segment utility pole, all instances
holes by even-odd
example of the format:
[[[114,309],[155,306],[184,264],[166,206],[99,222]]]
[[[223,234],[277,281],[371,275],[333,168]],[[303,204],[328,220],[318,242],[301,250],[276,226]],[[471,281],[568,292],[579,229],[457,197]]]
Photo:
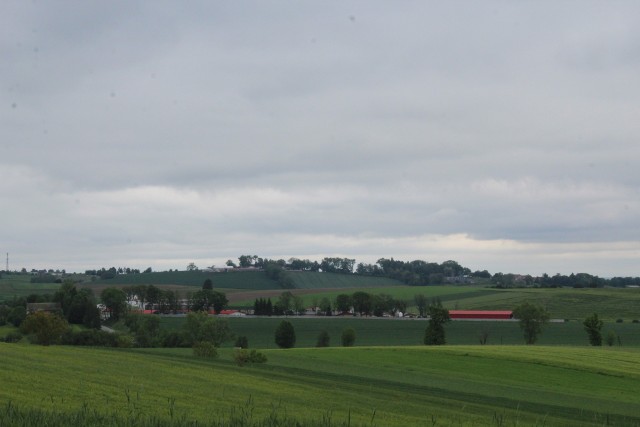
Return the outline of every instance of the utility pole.
[[[6,256],[6,272],[9,273],[9,254],[7,251]]]

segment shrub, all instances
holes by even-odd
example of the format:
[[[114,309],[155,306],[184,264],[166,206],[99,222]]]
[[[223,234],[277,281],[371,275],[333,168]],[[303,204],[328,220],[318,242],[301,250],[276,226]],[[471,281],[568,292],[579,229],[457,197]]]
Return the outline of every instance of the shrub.
[[[217,358],[218,356],[217,350],[214,344],[208,341],[203,341],[201,342],[196,342],[193,346],[193,351],[195,356],[203,358]]]
[[[636,319],[634,319],[633,318],[632,323],[640,323],[640,320]]]
[[[33,334],[36,343],[47,346],[51,344],[55,344],[59,342],[62,336],[68,329],[68,324],[66,320],[57,315],[42,311],[28,315],[21,325],[21,331],[27,334]]]
[[[238,366],[243,366],[248,363],[250,364],[259,363],[266,363],[267,359],[266,355],[255,350],[255,349],[250,351],[246,349],[239,349],[234,352],[234,360]]]
[[[344,330],[343,331],[341,337],[342,346],[346,347],[350,347],[354,345],[356,339],[356,335],[354,330],[352,328],[348,328]]]
[[[177,331],[170,331],[172,332],[167,332],[162,336],[161,343],[163,347],[168,348],[176,348],[181,347],[186,348],[191,346],[189,339],[184,333]]]
[[[68,330],[62,337],[61,344],[65,345],[84,346],[113,347],[117,347],[118,344],[117,335],[109,332],[91,329],[91,330],[74,331]]]
[[[322,330],[319,334],[317,340],[316,347],[329,347],[330,343],[330,337],[327,331],[326,330]]]
[[[245,336],[238,336],[235,342],[235,347],[238,347],[243,349],[247,349],[248,347],[248,338]]]
[[[132,336],[123,334],[119,334],[116,339],[118,348],[129,348],[133,347],[134,342],[134,338]]]
[[[615,332],[611,330],[608,332],[605,340],[608,346],[613,346],[616,340],[617,336]]]
[[[275,334],[275,343],[281,348],[290,348],[294,347],[296,340],[295,331],[293,326],[290,322],[283,320],[276,329]]]
[[[623,323],[623,319],[619,318],[617,320],[616,318],[616,323]]]

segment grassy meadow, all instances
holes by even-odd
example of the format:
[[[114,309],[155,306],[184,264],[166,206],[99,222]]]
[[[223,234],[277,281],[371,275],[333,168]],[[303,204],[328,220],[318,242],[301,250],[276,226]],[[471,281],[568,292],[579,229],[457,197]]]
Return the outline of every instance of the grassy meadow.
[[[232,349],[221,349],[219,360],[196,359],[188,349],[96,349],[55,346],[51,347],[0,343],[0,425],[11,425],[9,421],[43,415],[49,420],[89,411],[97,417],[107,414],[113,425],[196,425],[260,425],[322,425],[381,426],[434,425],[438,426],[533,425],[558,426],[640,425],[637,409],[640,404],[640,353],[637,349],[611,348],[520,346],[369,347],[311,349],[265,350],[269,362],[263,365],[239,367],[232,362]]]

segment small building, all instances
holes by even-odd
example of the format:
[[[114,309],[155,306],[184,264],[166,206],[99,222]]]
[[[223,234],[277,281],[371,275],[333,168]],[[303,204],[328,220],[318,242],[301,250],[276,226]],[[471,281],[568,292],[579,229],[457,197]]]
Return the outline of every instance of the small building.
[[[62,313],[61,303],[28,303],[26,308],[27,314],[31,314],[42,311],[51,313],[58,314]]]
[[[493,311],[471,310],[450,310],[449,315],[452,320],[509,320],[513,319],[513,311]]]

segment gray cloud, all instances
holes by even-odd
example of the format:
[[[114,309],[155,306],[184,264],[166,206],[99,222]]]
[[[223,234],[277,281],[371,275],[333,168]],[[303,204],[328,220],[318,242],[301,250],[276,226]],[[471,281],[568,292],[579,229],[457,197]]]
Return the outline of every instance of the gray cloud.
[[[182,268],[187,262],[216,263],[248,251],[269,257],[349,255],[370,263],[383,256],[440,261],[454,259],[473,268],[539,273],[586,270],[600,275],[638,274],[634,263],[639,251],[640,176],[635,164],[640,155],[638,108],[638,31],[634,20],[639,8],[634,2],[538,4],[483,3],[465,4],[358,2],[293,6],[283,2],[196,3],[181,8],[170,2],[108,3],[14,3],[1,5],[0,78],[0,198],[5,226],[0,241],[27,267],[49,266],[78,270],[109,264]]]

